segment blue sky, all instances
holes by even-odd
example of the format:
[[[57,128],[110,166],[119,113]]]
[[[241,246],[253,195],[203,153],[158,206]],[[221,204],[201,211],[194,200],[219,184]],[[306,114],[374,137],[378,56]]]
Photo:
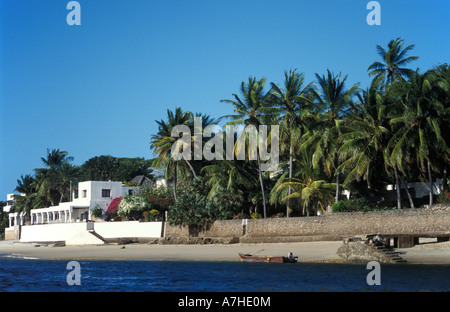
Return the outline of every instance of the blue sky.
[[[450,2],[446,0],[401,0],[378,1],[381,6],[381,26],[369,26],[366,22],[368,0],[132,0],[79,0],[81,7],[81,26],[69,26],[66,21],[68,0],[0,0],[0,201],[13,191],[20,175],[32,174],[34,168],[43,167],[40,158],[45,156],[47,148],[57,148],[67,151],[75,158],[74,163],[80,165],[91,157],[103,155],[152,158],[149,143],[150,137],[157,129],[155,119],[165,119],[166,110],[180,106],[185,110],[210,114],[216,118],[231,113],[233,108],[219,100],[229,98],[238,91],[240,83],[252,76],[266,78],[268,82],[282,83],[284,71],[294,68],[304,73],[307,82],[314,81],[314,73],[325,74],[327,69],[348,75],[348,85],[359,82],[363,88],[370,83],[366,68],[379,58],[375,49],[377,43],[385,47],[391,39],[402,37],[407,44],[416,44],[412,54],[421,58],[410,66],[426,70],[440,63],[450,62],[449,22]]]

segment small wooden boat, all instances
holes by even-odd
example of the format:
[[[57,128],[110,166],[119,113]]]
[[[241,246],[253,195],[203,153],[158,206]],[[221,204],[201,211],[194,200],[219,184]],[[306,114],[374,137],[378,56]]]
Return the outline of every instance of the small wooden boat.
[[[298,257],[294,257],[274,256],[259,256],[247,254],[238,253],[241,260],[241,261],[246,262],[255,262],[276,263],[296,263],[298,259]]]

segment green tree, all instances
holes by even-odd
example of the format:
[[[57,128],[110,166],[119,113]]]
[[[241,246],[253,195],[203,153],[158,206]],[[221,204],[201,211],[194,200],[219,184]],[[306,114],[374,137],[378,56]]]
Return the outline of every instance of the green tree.
[[[351,110],[352,98],[358,89],[359,83],[355,84],[348,89],[345,89],[345,83],[347,79],[347,75],[341,78],[341,74],[335,75],[329,70],[327,70],[327,75],[320,76],[316,74],[318,85],[318,90],[314,90],[315,96],[317,102],[316,117],[312,129],[312,133],[315,138],[314,143],[313,166],[316,168],[321,161],[325,171],[328,176],[336,175],[336,191],[335,202],[339,201],[340,189],[340,172],[338,169],[338,138],[340,134],[340,128],[346,117]]]
[[[312,103],[308,96],[314,83],[304,86],[304,77],[303,73],[296,73],[296,70],[290,70],[289,72],[285,72],[284,88],[283,89],[274,83],[272,83],[272,92],[275,104],[280,109],[280,139],[281,147],[280,151],[283,153],[287,148],[289,162],[288,166],[289,174],[289,178],[293,178],[293,166],[294,146],[299,140],[302,134],[302,118],[304,112],[309,113]],[[289,212],[291,209],[291,201],[287,200],[286,215],[289,218]],[[290,185],[288,188],[288,195],[292,194]]]
[[[419,58],[418,56],[407,56],[410,51],[414,48],[414,45],[410,45],[404,48],[403,47],[403,41],[400,37],[389,41],[387,51],[379,45],[377,45],[377,51],[383,62],[373,62],[366,71],[369,71],[369,76],[375,76],[375,78],[383,78],[385,85],[386,95],[395,99],[396,94],[390,94],[391,89],[392,90],[403,92],[403,84],[406,80],[413,72],[410,68],[402,67]],[[397,195],[397,205],[400,210],[401,207],[401,200],[399,169],[400,164],[391,157],[385,156],[386,167],[393,168],[395,179]],[[386,146],[385,155],[390,147]]]
[[[43,196],[54,206],[69,198],[69,189],[70,181],[78,179],[81,173],[78,167],[70,164],[71,160],[72,162],[74,157],[70,157],[66,151],[61,151],[58,149],[49,150],[48,148],[46,158],[42,157],[41,159],[46,168],[39,168],[35,169],[36,177],[36,188],[39,195]]]
[[[429,204],[433,205],[433,190],[432,169],[438,170],[436,165],[439,155],[444,155],[449,162],[450,149],[444,138],[441,125],[447,121],[441,118],[448,115],[448,109],[439,99],[439,95],[442,91],[442,88],[448,89],[436,75],[432,70],[422,74],[416,71],[411,77],[409,82],[405,86],[406,90],[401,99],[405,109],[403,116],[398,117],[391,119],[391,124],[401,124],[402,126],[395,133],[389,143],[392,151],[390,157],[391,161],[396,163],[400,170],[404,171],[404,164],[414,160],[425,179],[428,179],[429,185]]]
[[[233,94],[233,99],[220,100],[220,101],[234,105],[234,114],[228,115],[223,117],[231,119],[226,125],[235,125],[254,126],[257,130],[260,125],[268,125],[274,118],[278,111],[272,106],[270,101],[271,93],[264,90],[266,80],[262,78],[258,80],[254,77],[249,79],[247,83],[243,82],[242,81],[240,89],[241,95]],[[263,207],[264,219],[267,215],[266,199],[261,167],[261,161],[259,148],[259,144],[256,144],[256,154],[258,165],[258,173],[263,201]],[[243,132],[239,135],[247,135],[247,132]],[[235,146],[238,148],[244,148],[244,146]],[[235,149],[237,153],[239,151]]]
[[[375,62],[370,65],[367,70],[369,71],[369,76],[384,77],[386,85],[390,85],[394,80],[403,81],[412,74],[412,70],[408,68],[402,67],[419,58],[418,56],[407,56],[409,52],[413,49],[415,45],[410,45],[404,48],[403,49],[404,41],[400,38],[396,38],[395,40],[391,40],[388,44],[388,48],[387,52],[381,45],[377,45],[377,51],[383,62]]]
[[[303,207],[303,213],[305,213],[309,216],[311,212],[314,214],[320,209],[324,212],[326,207],[333,202],[333,193],[336,187],[335,183],[329,183],[321,178],[321,173],[319,168],[313,166],[313,149],[309,148],[301,148],[296,158],[299,170],[296,178],[289,179],[287,182],[282,183],[277,187],[276,191],[279,192],[290,187],[293,189],[293,193],[283,198],[285,201],[291,198],[301,200]]]
[[[188,126],[191,120],[191,116],[190,112],[183,112],[179,106],[174,112],[167,110],[167,121],[164,120],[156,121],[158,125],[158,133],[151,135],[150,146],[156,156],[153,162],[153,166],[159,167],[163,166],[166,170],[166,181],[170,176],[173,178],[174,190],[174,197],[177,201],[176,187],[177,189],[177,178],[179,169],[179,162],[174,160],[171,155],[173,147],[178,139],[178,138],[172,136],[172,129],[176,126],[181,125]]]

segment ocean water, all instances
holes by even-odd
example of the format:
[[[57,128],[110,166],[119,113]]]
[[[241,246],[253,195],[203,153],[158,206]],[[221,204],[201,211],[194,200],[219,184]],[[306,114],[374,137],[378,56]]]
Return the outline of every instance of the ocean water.
[[[79,261],[79,271],[75,272],[73,267],[66,268],[69,261],[16,258],[10,255],[0,255],[0,292],[175,292],[378,292],[446,292],[450,291],[450,265],[381,264],[380,277],[380,285],[368,285],[367,277],[371,270],[366,268],[365,264],[298,263],[292,264],[222,262],[139,260],[113,261]],[[74,272],[79,274],[79,285],[69,285],[67,280],[74,281]]]

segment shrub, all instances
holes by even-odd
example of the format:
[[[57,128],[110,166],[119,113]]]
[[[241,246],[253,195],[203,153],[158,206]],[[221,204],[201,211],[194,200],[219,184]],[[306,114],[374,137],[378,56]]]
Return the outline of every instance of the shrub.
[[[108,220],[113,218],[117,216],[117,213],[119,205],[122,199],[122,197],[117,197],[113,199],[109,205],[105,213],[106,216]]]
[[[241,212],[239,213],[234,215],[232,219],[234,220],[245,219],[249,219],[249,216],[243,212]]]
[[[143,213],[144,219],[147,222],[153,221],[157,221],[158,218],[160,214],[159,210],[153,209],[149,211],[146,211]]]
[[[450,192],[446,193],[448,192],[440,192],[438,196],[437,197],[437,203],[449,203],[450,201]]]
[[[101,218],[103,214],[103,211],[97,204],[93,210],[92,209],[92,214],[94,217]]]
[[[257,219],[261,218],[261,214],[256,212],[255,212],[251,214],[251,218],[253,219]]]
[[[335,212],[351,212],[366,211],[370,211],[371,209],[369,205],[368,200],[365,198],[356,198],[358,199],[348,200],[342,200],[337,202],[332,205],[332,211]]]
[[[120,203],[117,212],[119,216],[125,217],[129,220],[138,220],[141,218],[144,211],[149,209],[150,207],[148,203],[142,195],[138,194],[136,195],[128,195],[123,198]]]
[[[237,209],[240,209],[241,202],[243,201],[242,196],[236,193],[230,194],[229,192],[218,190],[212,199],[208,199],[208,194],[210,190],[202,177],[194,179],[192,187],[187,188],[185,192],[180,192],[180,194],[176,201],[169,207],[168,220],[171,225],[187,225],[194,226],[207,224],[216,220],[229,219],[235,214]]]
[[[139,195],[143,196],[151,208],[157,210],[161,212],[163,211],[167,211],[169,207],[174,201],[173,196],[169,193],[168,189],[161,187],[157,188],[147,188],[141,191]]]

